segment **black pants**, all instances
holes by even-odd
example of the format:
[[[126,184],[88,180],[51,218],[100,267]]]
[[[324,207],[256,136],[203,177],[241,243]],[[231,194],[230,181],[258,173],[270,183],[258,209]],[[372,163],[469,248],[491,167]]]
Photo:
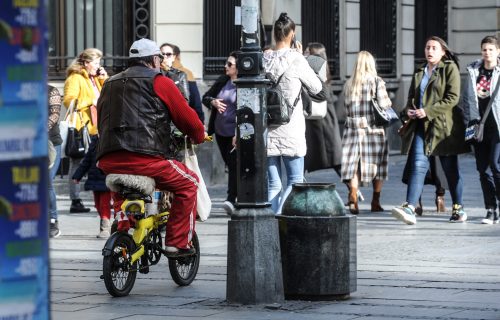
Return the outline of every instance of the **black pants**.
[[[237,177],[236,152],[235,150],[231,151],[233,148],[232,141],[232,137],[227,137],[221,136],[216,134],[216,141],[220,151],[222,157],[225,163],[228,168],[228,177],[227,198],[226,200],[234,203],[236,199],[237,195]]]
[[[489,132],[485,129],[483,141],[479,143],[474,144],[474,149],[476,160],[476,167],[479,174],[484,201],[486,209],[497,209],[497,201],[500,201],[500,143],[497,132]]]

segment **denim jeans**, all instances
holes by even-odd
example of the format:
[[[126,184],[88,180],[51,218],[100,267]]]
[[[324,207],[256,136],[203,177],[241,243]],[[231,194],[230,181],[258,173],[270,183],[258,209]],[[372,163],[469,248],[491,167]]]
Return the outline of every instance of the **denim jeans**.
[[[56,196],[55,191],[53,185],[53,180],[55,177],[60,164],[61,156],[61,145],[57,145],[59,146],[54,146],[56,150],[56,157],[53,166],[50,168],[49,173],[48,185],[49,203],[49,215],[51,219],[53,219],[57,220],[58,217],[57,212],[57,207]]]
[[[406,200],[411,205],[416,206],[423,190],[424,183],[426,174],[429,168],[429,157],[424,154],[424,130],[422,124],[419,124],[416,130],[409,156],[409,162],[410,166],[408,186]],[[449,156],[439,156],[450,190],[451,197],[454,204],[462,205],[463,182],[459,170],[457,155],[451,155]]]
[[[291,191],[293,183],[299,183],[303,182],[304,162],[304,157],[273,156],[268,158],[268,198],[271,203],[272,210],[277,214],[281,214],[281,209],[286,198]],[[281,160],[283,161],[286,171],[287,185],[284,191],[282,191],[281,174]]]
[[[476,167],[479,174],[481,186],[483,194],[485,209],[497,209],[497,201],[500,201],[500,141],[497,132],[488,133],[485,129],[483,141],[474,145],[474,149],[476,161]]]
[[[72,178],[74,174],[78,168],[83,158],[71,158],[70,156],[69,161],[68,179],[69,185],[70,200],[80,199],[80,184],[73,182],[73,178]]]

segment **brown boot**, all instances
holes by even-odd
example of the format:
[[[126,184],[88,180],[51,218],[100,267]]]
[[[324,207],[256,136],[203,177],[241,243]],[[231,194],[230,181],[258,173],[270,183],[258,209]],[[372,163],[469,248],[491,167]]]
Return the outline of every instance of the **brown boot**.
[[[386,211],[381,207],[380,202],[380,192],[373,192],[373,194],[371,204],[371,212],[381,212]]]
[[[423,206],[421,201],[421,197],[420,196],[417,206],[415,208],[415,212],[418,216],[422,216],[423,212]]]
[[[371,204],[371,212],[382,212],[385,210],[381,207],[380,202],[380,196],[383,183],[383,181],[381,180],[375,179],[377,180],[373,180],[372,185],[373,183],[373,194]]]

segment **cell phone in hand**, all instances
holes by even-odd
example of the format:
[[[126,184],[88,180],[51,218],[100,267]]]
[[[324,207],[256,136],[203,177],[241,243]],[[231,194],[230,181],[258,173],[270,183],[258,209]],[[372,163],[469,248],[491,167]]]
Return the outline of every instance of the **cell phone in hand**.
[[[296,40],[295,35],[294,35],[291,40],[291,48],[296,48]]]

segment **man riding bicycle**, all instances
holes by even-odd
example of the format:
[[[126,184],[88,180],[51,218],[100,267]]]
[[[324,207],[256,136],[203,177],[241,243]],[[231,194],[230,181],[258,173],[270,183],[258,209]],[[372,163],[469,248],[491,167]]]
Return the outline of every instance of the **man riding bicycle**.
[[[129,68],[107,80],[102,89],[97,105],[100,140],[97,153],[98,167],[108,174],[129,174],[147,176],[154,179],[158,189],[171,191],[174,195],[167,226],[167,235],[165,240],[167,256],[172,257],[192,252],[190,245],[196,217],[196,199],[199,179],[195,173],[190,170],[182,163],[168,157],[171,122],[182,132],[192,139],[195,143],[202,143],[206,135],[204,128],[196,113],[188,104],[173,82],[161,74],[160,67],[163,57],[159,48],[153,40],[141,39],[133,43],[129,51]],[[119,230],[127,230],[130,226],[129,218],[119,209],[123,201],[117,192],[114,196],[114,206],[119,222]]]

